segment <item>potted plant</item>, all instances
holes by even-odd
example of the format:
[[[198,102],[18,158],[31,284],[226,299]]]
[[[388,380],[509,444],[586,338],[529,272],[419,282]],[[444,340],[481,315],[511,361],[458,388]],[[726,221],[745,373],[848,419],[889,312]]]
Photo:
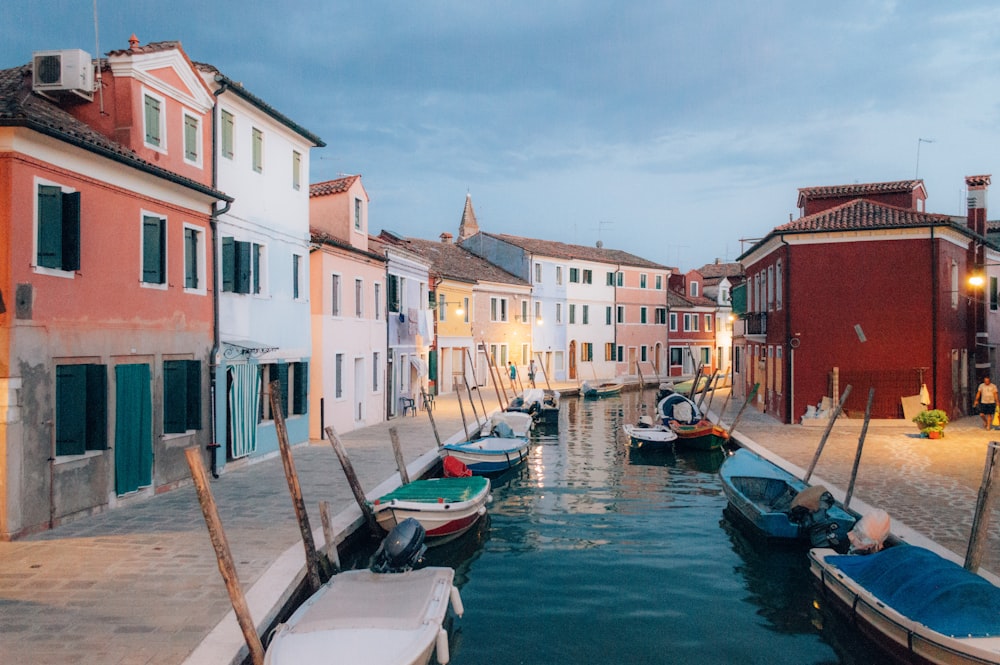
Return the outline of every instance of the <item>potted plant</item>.
[[[913,420],[919,427],[923,436],[930,438],[939,438],[943,436],[944,426],[948,424],[949,420],[946,413],[942,410],[936,409],[921,411]]]

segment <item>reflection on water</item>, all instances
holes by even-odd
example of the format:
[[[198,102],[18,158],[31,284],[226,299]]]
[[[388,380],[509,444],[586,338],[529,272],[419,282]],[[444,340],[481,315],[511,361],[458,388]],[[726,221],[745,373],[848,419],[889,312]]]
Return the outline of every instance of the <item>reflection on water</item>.
[[[460,539],[429,551],[428,564],[455,566],[466,609],[465,617],[456,623],[452,641],[452,664],[696,663],[881,663],[872,648],[844,621],[815,608],[816,592],[803,551],[768,548],[750,540],[723,516],[725,502],[717,472],[726,454],[721,451],[632,454],[619,427],[637,418],[641,401],[635,392],[603,400],[564,399],[558,435],[537,435],[526,465],[495,481],[489,519]]]

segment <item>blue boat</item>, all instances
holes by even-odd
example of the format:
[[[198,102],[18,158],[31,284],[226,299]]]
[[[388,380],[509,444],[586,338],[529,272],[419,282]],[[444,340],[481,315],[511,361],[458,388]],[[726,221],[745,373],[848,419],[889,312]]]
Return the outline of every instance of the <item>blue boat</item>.
[[[943,664],[970,663],[1000,663],[1000,587],[922,547],[902,544],[868,555],[842,555],[825,547],[809,551],[810,569],[820,582],[827,598],[831,599],[836,607],[847,614],[866,634],[896,658],[904,662]]]
[[[528,437],[533,421],[529,414],[517,412],[501,412],[494,415],[491,419],[485,436],[459,443],[442,446],[445,453],[463,462],[474,475],[489,475],[501,473],[522,463],[527,459],[530,442]]]
[[[856,517],[840,506],[823,486],[810,486],[787,471],[747,449],[739,449],[723,463],[720,469],[723,490],[733,511],[761,535],[769,539],[789,541],[808,541],[814,546],[840,547],[847,545],[847,534],[856,522]]]

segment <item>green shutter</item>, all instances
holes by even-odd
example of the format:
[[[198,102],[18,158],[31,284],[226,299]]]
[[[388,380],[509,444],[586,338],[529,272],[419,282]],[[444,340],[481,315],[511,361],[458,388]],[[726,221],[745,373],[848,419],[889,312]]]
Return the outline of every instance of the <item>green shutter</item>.
[[[260,278],[261,274],[260,269],[261,247],[259,244],[253,243],[251,246],[251,252],[252,268],[251,275],[253,288],[252,291],[255,294],[259,294],[261,290]]]
[[[160,143],[160,104],[158,100],[149,96],[145,96],[144,102],[145,118],[145,142],[159,147]]]
[[[62,230],[61,236],[62,246],[61,268],[71,272],[80,269],[80,232],[81,195],[78,191],[62,194],[62,214],[61,218]]]
[[[87,419],[86,413],[87,405],[86,396],[87,392],[86,367],[82,365],[57,365],[56,370],[56,455],[76,455],[86,453],[86,441]]]
[[[196,119],[190,116],[184,115],[184,128],[185,156],[187,160],[195,161],[198,159],[197,140],[197,133],[198,123]]]
[[[234,238],[225,236],[222,240],[222,290],[225,292],[233,292],[235,288],[236,261],[235,244]]]
[[[187,379],[185,361],[170,360],[163,362],[163,395],[164,433],[184,433],[187,429],[187,421],[186,412],[188,400],[187,395]]]
[[[163,257],[165,224],[163,219],[146,216],[143,219],[143,282],[159,284],[164,283]]]
[[[289,365],[286,363],[280,363],[272,367],[277,367],[277,376],[280,386],[280,393],[279,395],[283,416],[287,418],[288,414],[288,400],[289,378]]]
[[[235,281],[233,290],[237,293],[245,294],[250,293],[251,267],[252,269],[251,254],[251,243],[237,241],[235,244]]]
[[[107,438],[108,434],[107,421],[108,416],[107,393],[107,366],[98,364],[85,365],[87,389],[86,387],[86,449],[91,450],[103,450],[107,448]]]
[[[61,189],[55,186],[40,185],[38,189],[38,231],[37,264],[42,267],[58,269],[62,267],[62,241],[63,237],[62,224],[63,214],[62,209],[63,199]]]
[[[192,228],[188,228],[184,230],[185,236],[185,287],[192,289],[198,288],[198,231]]]
[[[226,111],[222,111],[221,115],[222,121],[222,128],[221,132],[222,136],[222,156],[228,158],[233,158],[234,118],[232,114]]]
[[[201,381],[202,374],[200,360],[190,360],[185,362],[187,377],[187,402],[186,407],[187,425],[187,429],[201,429],[202,425],[201,412],[202,414]]]
[[[307,362],[300,362],[294,364],[293,385],[294,405],[293,414],[304,414],[308,412],[308,385],[309,387],[308,372],[309,366]]]

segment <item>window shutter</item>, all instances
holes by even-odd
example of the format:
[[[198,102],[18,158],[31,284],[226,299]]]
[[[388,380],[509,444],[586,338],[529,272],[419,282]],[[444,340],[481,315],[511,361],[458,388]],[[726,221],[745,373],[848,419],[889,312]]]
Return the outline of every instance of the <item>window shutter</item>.
[[[295,364],[294,381],[293,389],[294,393],[294,403],[293,414],[304,414],[308,412],[308,384],[309,386],[308,374],[309,364],[306,362],[300,362]]]
[[[62,193],[62,212],[61,216],[62,232],[62,249],[61,266],[63,270],[71,271],[80,270],[80,232],[81,197],[80,192]]]
[[[87,401],[86,396],[87,389],[86,370],[85,365],[57,365],[56,370],[56,455],[73,455],[86,453],[86,446]]]
[[[163,238],[164,224],[160,218],[145,216],[143,220],[143,282],[161,284],[164,282],[162,259]]]
[[[190,360],[185,362],[187,385],[186,423],[187,429],[202,429],[201,373],[201,360]]]
[[[286,363],[280,363],[276,365],[277,369],[277,376],[280,386],[280,392],[279,397],[283,416],[287,418],[288,414],[289,365]]]
[[[186,411],[188,399],[187,394],[187,381],[185,361],[170,360],[163,362],[163,387],[164,433],[184,433],[187,429],[187,422]]]
[[[222,156],[228,158],[232,158],[234,154],[233,148],[234,146],[234,116],[230,113],[226,111],[222,111],[221,115],[222,123]]]
[[[250,293],[251,277],[251,243],[238,241],[235,244],[235,281],[233,290],[237,293],[245,294]]]
[[[107,422],[107,366],[96,364],[85,365],[86,371],[86,449],[91,450],[102,450],[107,448],[108,431]]]
[[[146,95],[145,100],[145,139],[147,143],[158,146],[160,145],[160,105],[159,101]]]
[[[185,288],[198,289],[198,233],[196,229],[186,228],[185,232]]]
[[[235,263],[236,259],[234,238],[225,236],[222,240],[222,290],[225,292],[233,292],[235,289]]]
[[[50,268],[61,268],[62,258],[62,193],[60,187],[40,185],[38,189],[38,249],[37,262],[39,266]]]
[[[184,122],[185,157],[192,161],[197,161],[198,157],[197,142],[197,132],[198,124],[196,119],[190,116],[184,115]]]

